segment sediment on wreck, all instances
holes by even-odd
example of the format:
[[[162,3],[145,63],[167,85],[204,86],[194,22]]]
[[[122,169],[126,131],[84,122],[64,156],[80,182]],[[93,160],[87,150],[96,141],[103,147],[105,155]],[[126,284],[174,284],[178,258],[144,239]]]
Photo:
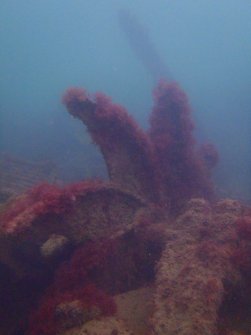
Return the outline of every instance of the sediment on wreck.
[[[232,258],[237,241],[235,222],[241,214],[241,205],[225,206],[222,201],[212,207],[204,199],[194,199],[189,202],[187,210],[176,219],[174,230],[167,230],[167,243],[157,267],[156,282],[156,289],[154,301],[155,311],[151,320],[154,334],[167,335],[177,333],[181,335],[200,334],[214,335],[219,333],[219,311],[227,293],[226,288],[226,282],[233,287],[239,285],[242,279],[238,267],[233,263]],[[224,201],[227,203],[231,205],[231,201]]]

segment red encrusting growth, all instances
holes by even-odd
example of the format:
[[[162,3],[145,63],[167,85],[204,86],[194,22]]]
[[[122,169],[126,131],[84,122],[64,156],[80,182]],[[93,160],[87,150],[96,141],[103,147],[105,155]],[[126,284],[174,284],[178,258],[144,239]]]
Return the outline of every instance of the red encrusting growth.
[[[62,98],[70,113],[85,123],[94,141],[99,145],[105,159],[111,181],[123,188],[139,195],[152,202],[158,203],[174,212],[181,208],[186,200],[192,197],[204,197],[212,200],[213,190],[209,171],[217,162],[217,153],[213,146],[209,144],[203,146],[199,154],[192,132],[194,127],[191,118],[191,111],[185,94],[176,83],[168,83],[162,80],[154,92],[155,103],[150,121],[150,131],[146,133],[140,129],[124,108],[111,102],[109,98],[99,93],[92,99],[85,91],[77,88],[68,90]]]
[[[57,319],[56,314],[57,307],[61,304],[74,301],[80,301],[87,318],[93,308],[97,308],[98,316],[103,315],[110,315],[114,314],[116,310],[116,306],[112,298],[102,289],[98,288],[93,281],[99,277],[108,256],[113,254],[116,250],[117,244],[110,241],[90,242],[81,247],[77,248],[72,257],[69,261],[63,263],[56,271],[53,284],[48,289],[39,305],[39,309],[32,313],[29,323],[28,335],[52,335],[56,333],[60,330],[61,324]],[[82,323],[87,320],[81,320]]]
[[[70,303],[75,301],[79,301],[83,310],[83,321],[80,316],[79,324],[85,321],[85,316],[88,320],[89,315],[95,308],[98,315],[108,316],[114,314],[116,310],[116,306],[112,298],[92,284],[83,285],[79,287],[64,292],[48,290],[40,303],[39,309],[32,313],[30,317],[27,335],[54,335],[63,330],[62,320],[57,316],[57,310],[59,306],[66,303]]]
[[[56,319],[56,312],[59,305],[77,300],[81,302],[86,315],[92,318],[91,313],[94,307],[98,312],[98,317],[102,315],[113,315],[116,311],[116,306],[114,301],[112,295],[135,289],[153,280],[156,261],[160,256],[163,246],[163,228],[159,229],[147,229],[146,224],[143,220],[138,226],[137,230],[133,230],[122,236],[114,239],[104,239],[96,241],[89,241],[75,250],[70,260],[62,263],[56,271],[52,285],[48,288],[39,305],[39,309],[32,313],[30,320],[28,335],[51,335],[57,332],[62,325],[60,320]],[[85,322],[89,320],[81,320]]]
[[[163,247],[163,230],[149,229],[143,223],[138,226],[137,232],[133,230],[120,237],[113,239],[104,239],[96,241],[90,241],[76,250],[69,262],[62,264],[55,273],[55,284],[52,288],[52,291],[65,291],[70,290],[74,287],[80,287],[89,283],[93,283],[105,291],[111,294],[117,294],[125,291],[134,289],[148,281],[153,280],[154,266],[156,261],[160,256],[161,251]]]
[[[167,206],[175,210],[179,209],[182,204],[191,197],[203,197],[209,199],[212,197],[213,192],[205,164],[196,151],[195,142],[192,132],[194,127],[191,118],[191,111],[186,94],[181,89],[176,83],[169,83],[161,81],[154,92],[154,106],[150,121],[150,126],[149,135],[152,141],[155,150],[156,160],[158,174],[162,197]]]
[[[4,212],[0,214],[0,228],[2,232],[7,233],[19,232],[25,229],[37,217],[41,217],[47,214],[62,215],[71,210],[77,195],[96,190],[102,186],[102,182],[98,181],[84,181],[64,187],[60,187],[56,185],[52,185],[45,183],[40,184],[29,190],[18,198],[10,202]]]
[[[22,237],[19,248],[23,247],[26,236],[37,239],[31,244],[27,257],[36,252],[36,260],[42,263],[61,262],[75,249],[70,260],[60,265],[56,271],[53,282],[47,289],[30,319],[28,335],[52,335],[64,330],[64,317],[70,309],[76,312],[82,323],[94,318],[93,311],[98,311],[98,315],[111,315],[117,310],[111,295],[133,290],[153,282],[156,274],[155,269],[167,240],[166,231],[167,218],[170,214],[178,214],[185,202],[193,197],[212,198],[213,192],[209,171],[217,162],[217,155],[212,146],[206,145],[198,152],[193,134],[193,124],[191,120],[191,112],[186,96],[177,84],[162,81],[154,92],[154,106],[150,121],[150,128],[147,133],[141,129],[123,107],[115,104],[101,92],[92,97],[80,88],[70,88],[63,97],[63,102],[71,115],[80,119],[87,127],[93,140],[100,148],[106,162],[111,183],[107,186],[98,181],[87,181],[64,187],[46,184],[39,185],[8,204],[0,216],[0,229],[4,238],[9,234],[17,240]],[[211,232],[206,224],[197,230],[201,243],[195,254],[200,264],[209,260],[213,264],[221,255],[222,249],[213,245]],[[218,282],[212,277],[207,282],[204,289],[206,301],[212,303],[216,296],[214,291],[219,291]],[[103,193],[93,197],[88,194],[104,189],[108,191],[103,202]],[[191,273],[192,267],[186,265],[181,273],[186,277]],[[246,221],[238,225],[240,230],[250,231]],[[170,232],[169,244],[175,243],[176,233]],[[66,243],[56,244],[55,236]],[[70,316],[68,321],[76,326]],[[117,192],[108,192],[112,189]]]
[[[251,243],[251,216],[244,216],[240,218],[236,221],[238,235],[243,239],[245,240],[249,240]]]
[[[79,92],[79,89],[70,89],[64,94],[63,101],[71,115],[80,119],[87,127],[95,143],[99,146],[107,165],[110,180],[120,187],[137,194],[153,202],[158,201],[158,194],[156,188],[153,155],[151,144],[146,134],[140,128],[124,108],[111,102],[111,99],[98,92],[92,99],[83,91],[82,96]]]

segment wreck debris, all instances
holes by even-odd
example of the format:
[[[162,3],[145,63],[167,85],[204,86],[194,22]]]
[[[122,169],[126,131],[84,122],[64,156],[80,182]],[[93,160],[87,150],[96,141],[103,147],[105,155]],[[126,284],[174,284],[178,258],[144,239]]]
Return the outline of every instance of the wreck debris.
[[[124,322],[118,317],[115,296],[152,286],[150,297],[151,315],[146,316],[147,333],[157,335],[200,335],[222,335],[229,331],[227,320],[229,310],[225,304],[240,308],[246,291],[250,290],[250,235],[250,210],[236,200],[226,199],[217,202],[214,196],[210,170],[216,161],[212,148],[203,156],[198,150],[192,133],[193,127],[187,98],[177,84],[161,82],[155,92],[155,101],[149,132],[142,131],[123,108],[112,103],[108,98],[99,94],[92,98],[84,90],[72,88],[62,98],[70,113],[85,123],[93,139],[103,153],[110,178],[110,182],[86,181],[64,187],[44,184],[35,187],[6,204],[0,215],[0,265],[7,277],[0,284],[0,291],[14,309],[12,323],[18,325],[21,319],[25,320],[22,330],[28,335],[78,334],[82,333],[111,335],[134,333],[130,328],[130,322]],[[21,301],[14,287],[23,288],[23,309],[17,313],[13,301]],[[30,295],[34,297],[34,301],[29,300]],[[59,252],[61,257],[53,257]],[[5,329],[10,329],[10,325],[5,325]]]

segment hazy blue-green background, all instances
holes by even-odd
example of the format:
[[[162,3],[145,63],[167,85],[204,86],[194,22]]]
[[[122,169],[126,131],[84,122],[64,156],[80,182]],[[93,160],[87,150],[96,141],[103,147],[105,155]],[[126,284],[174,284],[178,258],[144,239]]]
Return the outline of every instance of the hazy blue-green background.
[[[250,121],[251,117],[251,0],[246,0],[0,0],[0,79],[1,151],[33,160],[42,160],[53,159],[59,165],[62,177],[69,180],[81,178],[85,175],[94,175],[102,169],[102,160],[77,121],[69,117],[61,103],[61,95],[68,86],[82,86],[91,91],[104,91],[116,101],[126,106],[143,127],[146,127],[151,104],[152,78],[131,49],[125,36],[118,23],[118,11],[123,8],[129,9],[145,27],[153,43],[174,77],[182,86],[190,97],[197,127],[196,136],[201,140],[212,141],[218,146],[221,160],[215,176],[220,188],[225,189],[232,196],[251,197]],[[83,161],[92,163],[82,166]]]

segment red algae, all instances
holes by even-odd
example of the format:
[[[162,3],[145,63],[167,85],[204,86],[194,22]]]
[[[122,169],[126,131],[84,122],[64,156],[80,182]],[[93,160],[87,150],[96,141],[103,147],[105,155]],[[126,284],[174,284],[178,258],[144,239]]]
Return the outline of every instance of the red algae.
[[[56,316],[58,307],[64,304],[79,301],[82,309],[84,310],[80,324],[96,317],[112,315],[116,312],[116,306],[111,294],[122,292],[129,289],[131,285],[141,285],[145,283],[142,280],[152,280],[152,273],[155,260],[160,256],[161,248],[158,242],[160,239],[160,233],[155,234],[142,227],[142,230],[129,232],[120,238],[114,239],[105,239],[98,241],[90,241],[76,249],[70,260],[63,263],[56,270],[53,283],[48,287],[39,304],[39,308],[32,312],[30,319],[27,335],[51,335],[59,331],[62,327],[62,319],[58,320]]]
[[[234,263],[238,266],[240,270],[244,275],[245,277],[250,278],[247,280],[251,279],[251,217],[249,216],[242,216],[237,220],[236,221],[236,228],[238,236],[240,240],[237,246],[236,247],[232,257]],[[250,289],[251,287],[251,281],[250,283]]]
[[[74,99],[74,101],[68,99],[64,99],[67,108],[70,114],[80,119],[87,127],[94,142],[99,146],[107,165],[110,180],[118,186],[135,194],[137,194],[153,202],[158,201],[158,192],[156,187],[152,147],[148,137],[140,128],[124,108],[116,104],[112,103],[111,99],[98,92],[93,98],[88,97],[85,101]]]
[[[251,241],[251,216],[244,216],[240,218],[236,221],[238,235],[243,239]]]
[[[61,291],[58,289],[54,292],[50,287],[40,303],[39,309],[33,312],[30,317],[27,335],[53,335],[69,327],[63,324],[68,320],[61,319],[58,315],[59,308],[63,305],[71,304],[72,302],[79,301],[80,314],[78,320],[72,320],[73,324],[70,326],[78,326],[94,317],[103,315],[106,316],[113,315],[116,310],[116,305],[112,298],[99,289],[94,285],[89,283],[78,288],[74,287],[70,290],[66,291]]]
[[[195,142],[192,132],[194,127],[191,118],[191,110],[186,96],[176,83],[169,83],[161,81],[154,92],[155,103],[150,120],[150,130],[146,133],[141,129],[123,107],[112,103],[111,99],[98,92],[93,98],[83,92],[78,99],[70,91],[63,100],[70,114],[80,119],[87,127],[95,143],[99,146],[107,165],[110,180],[122,188],[139,195],[153,203],[160,203],[171,211],[176,212],[183,206],[185,201],[193,197],[198,197],[202,196],[208,199],[212,199],[213,193],[213,188],[208,171],[211,167],[208,161],[216,158],[216,149],[213,153],[212,146],[206,146],[204,152],[208,149],[203,158],[196,149]],[[75,97],[71,99],[72,94]]]
[[[156,169],[158,172],[161,191],[164,201],[169,204],[171,210],[175,211],[180,210],[185,201],[192,197],[203,197],[207,199],[212,199],[213,192],[213,188],[208,176],[204,162],[194,147],[196,143],[192,133],[194,126],[191,117],[191,110],[186,95],[176,83],[168,83],[162,80],[154,91],[154,104],[153,111],[150,118],[150,125],[149,134],[154,146],[156,158]]]
[[[70,105],[78,102],[82,102],[86,101],[87,97],[85,90],[81,88],[76,87],[72,87],[68,89],[63,96],[62,99],[63,104],[70,106]]]
[[[191,109],[186,95],[177,84],[161,81],[154,93],[154,105],[150,120],[150,128],[147,132],[142,130],[122,106],[113,103],[111,99],[99,92],[92,96],[82,89],[70,88],[62,99],[71,115],[81,120],[86,126],[93,140],[99,147],[106,162],[110,181],[105,184],[99,181],[86,181],[63,187],[45,184],[39,185],[6,206],[0,217],[2,239],[8,253],[0,251],[1,259],[20,275],[29,273],[32,278],[39,278],[39,271],[34,274],[29,262],[51,270],[51,278],[39,292],[40,296],[26,314],[30,315],[27,335],[42,335],[63,334],[65,330],[83,325],[91,320],[98,321],[105,316],[115,315],[116,309],[113,296],[150,285],[154,288],[151,318],[145,320],[150,334],[162,335],[177,334],[202,334],[215,335],[223,332],[229,309],[223,314],[225,301],[235,304],[231,294],[240,295],[239,288],[243,291],[250,290],[251,267],[250,260],[251,220],[247,210],[237,201],[226,199],[213,204],[214,192],[211,180],[211,170],[218,162],[218,154],[214,147],[207,143],[199,148],[193,135],[194,126],[191,117]],[[56,240],[66,241],[58,248]],[[50,253],[40,252],[48,247]],[[20,265],[24,264],[24,270],[20,272]],[[20,250],[25,252],[18,258]],[[44,257],[45,253],[54,257]],[[76,328],[77,334],[82,328]]]
[[[38,217],[44,216],[48,214],[62,215],[70,211],[76,199],[77,195],[92,191],[97,189],[103,184],[98,181],[87,181],[70,185],[63,188],[56,185],[52,185],[45,183],[40,184],[34,187],[16,199],[7,204],[5,211],[0,214],[0,229],[5,233],[9,233],[18,232],[24,229],[31,224],[32,221]]]

